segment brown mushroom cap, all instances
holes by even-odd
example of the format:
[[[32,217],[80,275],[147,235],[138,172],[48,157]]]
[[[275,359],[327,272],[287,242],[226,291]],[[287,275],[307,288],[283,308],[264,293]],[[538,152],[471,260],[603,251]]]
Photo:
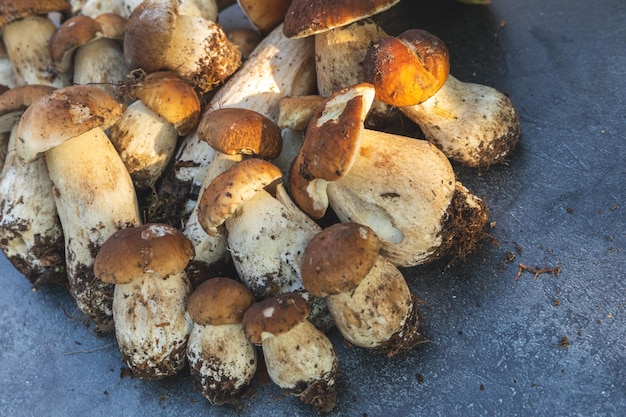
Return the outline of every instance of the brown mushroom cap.
[[[276,124],[270,119],[258,112],[243,108],[222,108],[203,114],[197,129],[198,138],[205,141],[213,148],[222,153],[230,155],[240,154],[249,155],[255,155],[262,158],[271,159],[278,157],[282,146],[282,140],[280,132]]]
[[[219,235],[218,227],[222,225],[226,219],[256,194],[260,190],[280,179],[282,175],[281,170],[270,162],[257,158],[251,158],[237,163],[215,178],[203,192],[198,202],[198,217],[201,227],[210,235]]]
[[[307,303],[299,294],[292,292],[279,294],[256,303],[249,307],[244,315],[242,323],[246,336],[251,343],[258,345],[262,343],[263,337],[263,333],[268,333],[276,336],[287,332],[296,325],[306,320],[310,312],[310,309]]]
[[[0,132],[7,132],[11,130],[13,126],[19,119],[25,110],[34,102],[55,90],[53,86],[37,84],[28,84],[8,89],[0,94]]]
[[[34,160],[46,151],[59,145],[67,140],[80,135],[94,128],[99,127],[106,129],[112,126],[121,117],[123,110],[122,105],[104,90],[96,86],[86,85],[73,85],[54,90],[33,103],[26,109],[17,126],[17,134],[16,149],[18,157],[26,162]]]
[[[71,17],[62,23],[53,34],[50,41],[50,48],[53,60],[57,63],[61,62],[65,58],[66,54],[96,38],[102,31],[101,25],[90,16],[79,15]]]
[[[69,1],[65,0],[48,0],[44,1],[38,0],[4,0],[0,6],[0,27],[15,20],[21,19],[28,16],[41,15],[45,15],[52,12],[67,12],[71,10],[71,5]]]
[[[167,224],[152,223],[118,230],[102,244],[95,258],[94,269],[95,276],[104,282],[114,284],[124,284],[147,273],[165,277],[183,270],[195,254],[194,247],[190,240],[179,230]]]
[[[173,125],[177,131],[179,135],[183,136],[191,132],[197,125],[200,117],[201,105],[198,95],[192,85],[176,73],[168,71],[160,71],[149,74],[135,85],[133,91],[135,96],[144,103],[144,105]]]
[[[238,324],[242,322],[244,313],[255,301],[253,294],[246,286],[241,283],[230,278],[217,277],[206,280],[196,288],[189,298],[187,306],[187,311],[194,322],[203,325]]]
[[[355,223],[338,223],[328,227],[315,235],[311,240],[303,253],[301,271],[303,285],[307,291],[319,297],[353,291],[372,269],[379,255],[380,242],[374,231],[367,226]]]
[[[148,73],[157,71],[165,67],[167,48],[171,41],[178,13],[178,2],[166,0],[145,0],[135,7],[128,19],[123,46],[124,56],[129,69],[133,70],[141,68]]]
[[[402,33],[397,37],[385,37],[371,44],[367,51],[363,63],[363,80],[374,85],[376,92],[376,98],[385,103],[396,106],[412,106],[425,101],[436,93],[445,83],[448,77],[450,68],[448,48],[443,41],[427,31],[419,29],[412,29]]]
[[[290,38],[299,38],[308,36],[346,25],[382,12],[397,4],[400,0],[294,0],[287,11],[284,20],[283,33]]]

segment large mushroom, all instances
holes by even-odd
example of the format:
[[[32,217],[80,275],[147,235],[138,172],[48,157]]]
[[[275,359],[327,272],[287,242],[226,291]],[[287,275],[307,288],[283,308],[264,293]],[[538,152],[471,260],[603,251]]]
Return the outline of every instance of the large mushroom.
[[[398,266],[414,266],[434,259],[447,253],[464,255],[475,248],[475,243],[484,236],[481,231],[487,220],[487,209],[485,204],[458,183],[449,160],[431,142],[362,128],[363,121],[374,95],[374,87],[368,84],[359,84],[340,91],[329,97],[317,110],[306,130],[303,147],[293,163],[289,180],[291,193],[300,207],[314,218],[321,218],[330,205],[340,221],[364,224],[373,229],[382,242],[381,252]]]
[[[242,324],[244,313],[256,301],[250,290],[241,283],[230,278],[216,277],[205,281],[194,290],[188,299],[187,310],[194,324],[187,345],[187,358],[195,387],[214,405],[232,404],[238,409],[240,401],[239,396],[255,375],[257,367],[257,354],[255,346],[247,339]]]
[[[130,70],[141,69],[147,73],[163,70],[175,71],[202,92],[208,92],[231,76],[241,66],[241,52],[227,37],[221,27],[213,21],[200,16],[183,14],[180,10],[180,2],[176,0],[145,0],[135,7],[129,17],[124,38],[123,51]]]
[[[447,47],[443,41],[425,30],[411,29],[395,37],[385,37],[371,44],[363,61],[364,81],[372,84],[376,89],[376,98],[386,103],[399,107],[404,114],[419,125],[426,138],[435,144],[451,159],[472,167],[482,167],[504,162],[521,137],[521,129],[516,109],[508,97],[494,88],[480,84],[463,82],[449,74],[449,60]]]
[[[68,283],[79,308],[102,331],[109,331],[113,328],[112,311],[113,286],[94,279],[93,264],[99,246],[111,235],[119,229],[140,224],[140,219],[137,198],[132,181],[119,155],[106,135],[105,130],[115,123],[122,114],[122,105],[102,89],[86,85],[75,85],[58,89],[31,104],[21,117],[17,127],[16,153],[23,163],[30,163],[43,155],[54,187],[53,193],[64,236]]]
[[[166,224],[149,223],[140,226],[121,229],[112,234],[101,246],[96,256],[93,269],[95,275],[99,280],[115,286],[113,301],[113,315],[117,342],[124,361],[135,376],[147,380],[160,379],[177,373],[186,363],[186,349],[192,323],[186,312],[187,301],[192,288],[184,268],[194,255],[193,246],[179,230]]]
[[[347,341],[355,345],[385,353],[389,357],[409,350],[425,340],[419,331],[420,317],[415,296],[411,292],[401,272],[388,260],[379,254],[380,240],[369,227],[353,223],[337,223],[326,228],[311,239],[303,255],[302,276],[304,286],[311,294],[321,297],[328,296],[328,309],[337,328]]]
[[[245,313],[243,319],[244,331],[251,342],[262,347],[267,370],[271,380],[291,395],[297,396],[302,402],[312,405],[317,411],[328,412],[335,408],[338,385],[338,359],[333,346],[327,336],[318,329],[308,320],[309,310],[307,303],[300,295],[293,293],[283,293],[253,304]]]

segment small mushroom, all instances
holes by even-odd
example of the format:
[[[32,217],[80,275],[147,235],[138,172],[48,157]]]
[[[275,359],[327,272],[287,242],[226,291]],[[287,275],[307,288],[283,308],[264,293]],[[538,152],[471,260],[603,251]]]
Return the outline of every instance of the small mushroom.
[[[327,336],[319,330],[308,320],[309,310],[307,303],[300,295],[293,293],[283,293],[253,304],[244,314],[243,325],[246,335],[251,342],[262,347],[264,357],[268,373],[272,381],[291,395],[297,396],[303,403],[312,405],[317,411],[329,412],[335,407],[337,397],[338,359],[333,346]]]
[[[471,193],[457,194],[457,182],[450,161],[430,142],[363,128],[363,120],[373,96],[373,86],[366,84],[360,84],[340,91],[329,97],[312,118],[306,131],[302,148],[293,164],[289,180],[291,193],[298,205],[313,218],[322,218],[329,204],[341,222],[354,222],[366,225],[373,229],[382,242],[381,252],[396,265],[410,267],[444,256],[440,247],[464,256],[483,235],[480,231],[487,221],[487,209],[485,204]],[[471,205],[476,215],[464,223],[462,213]]]
[[[175,374],[185,365],[187,343],[192,326],[191,320],[186,313],[187,300],[191,291],[191,285],[185,271],[185,267],[194,254],[193,246],[180,231],[166,224],[151,223],[135,227],[130,227],[116,231],[99,248],[93,267],[95,276],[100,280],[115,287],[113,302],[113,316],[115,324],[115,334],[123,360],[136,377],[147,380],[159,379]]]
[[[57,27],[47,15],[54,12],[68,12],[71,4],[65,0],[51,0],[47,1],[31,0],[8,0],[3,2],[2,9],[0,13],[0,33],[15,72],[17,85],[32,84],[43,84],[61,87],[68,84],[68,80],[53,71],[54,67],[50,49],[50,40]]]
[[[435,144],[451,159],[472,167],[482,167],[504,162],[521,137],[521,129],[516,109],[508,97],[494,88],[479,84],[462,82],[449,74],[449,57],[445,43],[426,30],[413,29],[404,32],[397,37],[384,37],[369,47],[363,63],[364,81],[373,84],[376,89],[376,97],[383,102],[399,107],[404,114],[419,125],[426,138]]]
[[[380,241],[370,227],[353,223],[337,223],[326,228],[311,239],[303,255],[302,268],[302,277],[304,286],[311,294],[321,297],[327,296],[330,315],[341,334],[352,344],[385,353],[389,357],[410,350],[425,340],[419,331],[420,318],[416,303],[401,272],[388,260],[379,254]]]
[[[112,313],[113,286],[93,278],[93,265],[97,250],[106,239],[119,229],[140,224],[140,219],[137,198],[132,181],[119,155],[104,132],[120,118],[123,106],[101,88],[85,85],[74,85],[58,89],[31,104],[22,116],[17,126],[16,153],[22,162],[29,163],[43,156],[54,187],[53,193],[65,240],[67,275],[70,291],[76,300],[79,308],[103,332],[113,330]]]
[[[257,367],[257,354],[255,346],[246,338],[242,324],[244,312],[256,301],[249,289],[239,282],[229,278],[217,277],[208,280],[199,285],[188,298],[187,311],[193,321],[193,325],[187,346],[187,357],[194,385],[213,405],[233,404],[236,408],[240,407],[240,395],[254,377]]]
[[[259,31],[262,35],[266,35],[282,23],[292,0],[238,0],[237,3],[255,29]]]
[[[124,38],[123,51],[130,70],[141,69],[147,73],[163,70],[175,71],[202,92],[208,92],[231,76],[241,66],[241,55],[237,47],[231,42],[218,24],[201,16],[183,14],[180,10],[180,2],[176,0],[145,0],[134,9],[129,17]]]
[[[151,188],[160,177],[174,154],[179,137],[190,133],[197,125],[200,115],[201,105],[197,93],[191,85],[176,73],[168,71],[157,71],[128,83],[129,96],[137,99],[126,107],[119,121],[111,128],[110,139],[119,153],[137,188],[142,189]]]

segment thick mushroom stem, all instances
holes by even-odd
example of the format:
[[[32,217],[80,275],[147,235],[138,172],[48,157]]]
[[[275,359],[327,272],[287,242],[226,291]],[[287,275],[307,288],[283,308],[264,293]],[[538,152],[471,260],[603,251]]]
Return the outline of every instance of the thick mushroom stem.
[[[482,167],[504,162],[521,137],[521,129],[517,112],[511,100],[500,91],[485,85],[463,82],[449,74],[446,82],[437,93],[423,103],[399,108],[404,114],[419,125],[426,138],[435,144],[451,159],[472,167]]]
[[[101,87],[111,94],[115,92],[115,86],[120,83],[128,76],[129,72],[128,68],[124,59],[121,43],[114,39],[100,38],[82,46],[75,51],[74,58],[74,63],[73,82],[77,84],[90,84]]]
[[[65,239],[68,279],[71,292],[77,302],[79,309],[95,322],[100,331],[109,331],[113,329],[113,286],[94,279],[93,266],[98,249],[106,239],[118,229],[141,224],[135,190],[132,181],[117,152],[101,128],[95,128],[47,151],[45,157],[50,177],[54,185],[54,196]]]
[[[9,140],[7,157],[0,181],[0,198],[2,202],[0,214],[0,240],[3,252],[7,258],[32,284],[35,289],[47,283],[66,282],[63,231],[58,217],[53,192],[53,185],[50,179],[45,161],[41,159],[24,165],[16,156],[15,145],[15,129],[13,129]]]
[[[15,72],[17,85],[36,84],[42,84],[60,87],[68,84],[68,80],[60,74],[51,71],[54,65],[50,49],[50,40],[56,29],[55,24],[46,16],[30,16],[9,23],[2,27],[2,37]]]

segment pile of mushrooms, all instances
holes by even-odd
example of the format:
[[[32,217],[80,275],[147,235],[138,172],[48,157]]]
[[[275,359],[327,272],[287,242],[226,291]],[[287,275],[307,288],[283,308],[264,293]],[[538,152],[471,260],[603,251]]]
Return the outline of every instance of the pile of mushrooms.
[[[395,37],[387,35],[372,17],[394,6],[399,0],[353,1],[320,0],[224,1],[164,0],[56,1],[4,0],[1,5],[0,94],[0,245],[7,258],[37,288],[57,282],[67,286],[83,316],[100,332],[115,335],[123,361],[134,376],[146,380],[162,379],[188,369],[198,391],[212,404],[240,408],[262,362],[271,380],[288,394],[324,413],[334,409],[340,395],[341,363],[329,333],[336,329],[340,338],[370,354],[405,355],[427,340],[419,328],[423,318],[401,270],[443,258],[465,258],[479,247],[489,218],[487,204],[458,181],[452,162],[480,168],[505,161],[520,138],[519,119],[511,101],[492,87],[463,83],[451,75],[447,46],[434,35],[416,28]],[[424,138],[387,133],[383,127],[405,118],[419,125]],[[219,24],[223,11],[237,9],[248,19],[249,28],[230,31]]]

